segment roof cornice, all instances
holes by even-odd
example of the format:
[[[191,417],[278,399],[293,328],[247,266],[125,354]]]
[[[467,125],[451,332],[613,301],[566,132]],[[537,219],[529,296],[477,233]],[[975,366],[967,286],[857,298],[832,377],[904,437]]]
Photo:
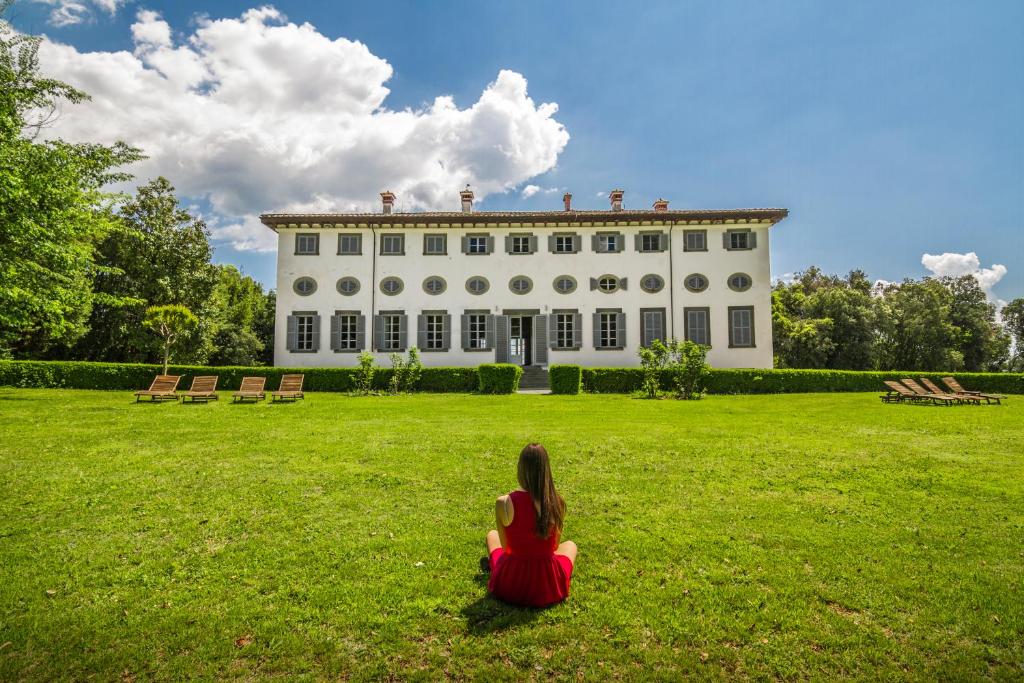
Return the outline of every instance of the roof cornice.
[[[767,223],[774,224],[788,217],[788,208],[752,208],[747,209],[671,210],[666,211],[644,210],[618,210],[519,212],[425,212],[384,214],[380,213],[267,213],[260,216],[261,222],[272,229],[314,225],[348,228],[387,227],[397,226],[442,228],[476,226],[501,227],[526,224],[532,227],[551,225],[562,227],[589,227],[595,225],[665,224],[673,223],[682,225]]]

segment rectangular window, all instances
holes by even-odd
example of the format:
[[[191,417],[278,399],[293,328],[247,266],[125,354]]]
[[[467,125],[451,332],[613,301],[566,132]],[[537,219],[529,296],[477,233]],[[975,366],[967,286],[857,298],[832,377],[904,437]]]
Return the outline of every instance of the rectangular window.
[[[380,255],[404,255],[404,234],[389,234],[381,236]]]
[[[602,233],[597,235],[598,252],[612,253],[620,251],[621,235],[617,233]]]
[[[684,230],[684,251],[690,252],[693,251],[707,251],[706,235],[707,236],[706,230]]]
[[[684,308],[684,335],[685,339],[701,345],[710,346],[709,308],[704,307],[697,308]]]
[[[487,332],[486,328],[487,314],[483,313],[477,314],[467,314],[466,319],[468,328],[467,339],[469,349],[487,349]]]
[[[560,312],[554,314],[555,322],[556,349],[571,349],[576,348],[576,322],[577,314],[574,312]]]
[[[441,234],[426,234],[424,237],[424,255],[445,255],[447,252],[447,235]]]
[[[576,236],[569,234],[559,234],[553,236],[553,253],[575,253],[576,249],[575,242]]]
[[[750,229],[744,230],[729,230],[724,233],[724,247],[728,250],[749,250],[756,247],[756,236]]]
[[[296,255],[317,255],[319,252],[319,234],[315,233],[296,233],[295,252]]]
[[[600,334],[599,332],[600,346],[603,348],[611,348],[620,346],[618,342],[619,337],[618,322],[619,314],[614,312],[603,312],[599,314]]]
[[[295,351],[310,351],[314,350],[314,315],[304,314],[295,316],[297,333],[295,341]]]
[[[466,246],[466,253],[471,254],[488,254],[488,236],[484,235],[471,235],[467,237]]]
[[[337,314],[337,318],[338,334],[336,344],[336,350],[341,351],[353,351],[358,349],[358,314]]]
[[[660,233],[641,233],[639,236],[639,251],[644,252],[657,252],[662,250],[662,239],[663,235]]]
[[[362,235],[358,234],[339,234],[338,239],[338,255],[357,255],[361,254]]]
[[[744,307],[729,307],[729,343],[730,347],[755,347],[754,337],[753,306],[746,306]]]
[[[527,235],[512,235],[510,238],[510,248],[509,253],[516,254],[528,254],[532,253],[531,242],[531,236]]]
[[[398,314],[388,314],[382,315],[383,335],[383,350],[402,350],[401,327],[401,320],[402,316]]]
[[[660,308],[658,309],[641,309],[641,345],[647,347],[655,340],[665,340],[665,309]]]
[[[444,350],[444,329],[445,315],[441,314],[425,314],[425,350]]]

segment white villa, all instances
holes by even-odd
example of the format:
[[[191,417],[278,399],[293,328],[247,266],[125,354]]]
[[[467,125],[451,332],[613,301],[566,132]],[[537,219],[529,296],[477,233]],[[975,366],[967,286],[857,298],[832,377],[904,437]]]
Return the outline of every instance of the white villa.
[[[385,365],[389,354],[417,346],[427,366],[473,366],[492,361],[542,367],[562,363],[609,367],[639,365],[637,349],[657,338],[685,338],[710,346],[708,361],[714,367],[772,368],[769,228],[788,215],[787,209],[670,210],[668,201],[658,200],[650,210],[624,209],[622,190],[611,191],[609,210],[575,210],[567,193],[562,211],[528,212],[475,212],[469,188],[461,193],[462,212],[393,213],[395,194],[383,192],[380,214],[264,214],[260,220],[278,234],[275,364],[279,366],[331,367],[356,365],[358,352],[369,350]]]

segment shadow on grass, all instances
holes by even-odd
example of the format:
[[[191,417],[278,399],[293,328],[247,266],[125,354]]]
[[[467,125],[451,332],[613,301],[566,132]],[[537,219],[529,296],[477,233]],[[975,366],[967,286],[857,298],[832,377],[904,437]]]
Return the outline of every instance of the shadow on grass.
[[[487,594],[462,609],[461,614],[466,620],[468,631],[475,635],[484,635],[531,623],[538,618],[545,609],[537,608],[518,607],[503,602]],[[481,590],[486,591],[490,574],[481,570],[474,577],[474,581],[480,586]]]

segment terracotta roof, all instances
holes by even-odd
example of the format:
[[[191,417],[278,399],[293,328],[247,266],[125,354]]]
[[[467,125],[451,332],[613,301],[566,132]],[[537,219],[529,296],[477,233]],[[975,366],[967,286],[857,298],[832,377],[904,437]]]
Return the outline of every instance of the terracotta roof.
[[[578,222],[646,221],[679,222],[699,221],[770,220],[773,224],[788,216],[788,209],[778,208],[748,208],[744,209],[713,209],[656,211],[652,209],[639,210],[529,211],[418,212],[384,214],[380,213],[267,213],[260,216],[261,221],[270,228],[276,228],[278,224],[322,223],[358,223],[376,225],[386,225],[410,223],[446,223],[450,224],[505,223],[553,223]]]

